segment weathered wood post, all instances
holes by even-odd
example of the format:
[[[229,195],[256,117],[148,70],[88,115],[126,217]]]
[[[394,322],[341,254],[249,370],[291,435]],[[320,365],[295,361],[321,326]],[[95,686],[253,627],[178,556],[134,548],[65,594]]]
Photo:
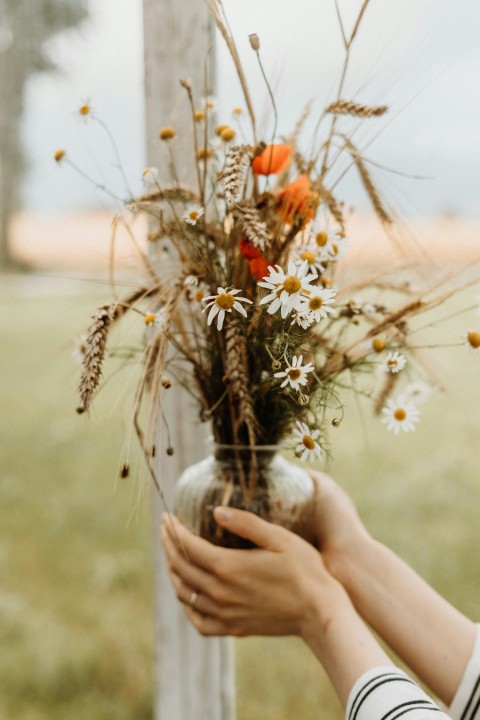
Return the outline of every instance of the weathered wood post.
[[[184,614],[173,593],[159,541],[159,515],[163,508],[156,494],[153,500],[155,563],[156,655],[156,686],[155,715],[158,720],[234,720],[235,715],[232,644],[230,640],[215,638],[209,639],[201,638],[187,622]],[[182,0],[176,3],[169,0],[144,0],[147,164],[159,167],[161,179],[165,160],[160,157],[158,131],[161,126],[174,123],[177,134],[175,145],[176,164],[181,178],[189,177],[193,168],[191,137],[191,118],[186,104],[177,109],[181,93],[179,78],[191,78],[198,95],[204,95],[206,59],[210,65],[210,85],[214,76],[213,27],[203,0]],[[167,498],[171,505],[175,481],[186,466],[205,456],[205,430],[198,426],[197,413],[186,394],[180,390],[172,390],[164,394],[164,409],[168,418],[174,455],[167,457],[164,427],[158,429],[157,471]]]

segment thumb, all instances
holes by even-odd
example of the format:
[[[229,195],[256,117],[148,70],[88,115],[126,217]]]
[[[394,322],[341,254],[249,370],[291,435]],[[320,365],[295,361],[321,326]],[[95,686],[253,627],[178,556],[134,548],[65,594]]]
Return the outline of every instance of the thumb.
[[[285,531],[284,529],[262,519],[256,515],[250,512],[223,506],[217,506],[214,510],[214,516],[217,523],[234,534],[251,541],[259,547],[272,550],[280,550],[282,546],[282,537]]]

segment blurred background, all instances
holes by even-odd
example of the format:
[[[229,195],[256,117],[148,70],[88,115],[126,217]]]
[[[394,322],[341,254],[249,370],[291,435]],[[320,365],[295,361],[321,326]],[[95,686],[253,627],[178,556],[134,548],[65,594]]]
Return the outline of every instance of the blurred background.
[[[118,160],[135,193],[141,191],[141,173],[150,160],[145,156],[142,0],[0,0],[0,718],[20,720],[106,719],[145,720],[152,718],[152,667],[153,647],[151,531],[148,496],[140,464],[128,479],[118,479],[135,377],[113,372],[89,419],[75,415],[78,374],[74,348],[96,306],[112,298],[107,273],[112,216],[127,193]],[[372,0],[354,52],[344,96],[391,107],[385,121],[367,126],[357,140],[367,153],[387,204],[396,210],[404,232],[425,246],[439,268],[475,267],[480,257],[480,44],[480,8],[473,0],[455,4],[445,0]],[[384,434],[369,410],[346,398],[347,419],[332,438],[332,458],[326,467],[354,497],[371,532],[398,552],[465,613],[479,618],[480,574],[472,549],[478,541],[479,357],[460,346],[430,352],[436,378],[444,390],[430,399],[415,437]],[[289,132],[308,102],[313,102],[306,137],[324,105],[334,96],[342,61],[342,47],[333,0],[241,0],[224,0],[267,139],[271,131],[269,99],[247,40],[250,32],[260,35],[263,61],[279,106],[279,134]],[[295,640],[248,639],[237,642],[239,720],[338,719],[343,715],[321,669]],[[354,209],[351,244],[357,259],[385,240],[369,211],[368,199],[354,176],[345,178],[340,193]],[[450,338],[454,346],[467,330],[480,328],[474,287],[457,296],[452,310],[438,310],[428,321],[436,342]],[[228,57],[220,41],[217,50],[217,122],[229,122],[232,108],[243,104]],[[127,286],[139,267],[127,236],[119,235],[118,279]],[[347,26],[351,23],[359,2],[339,3]],[[87,102],[99,121],[86,120],[78,111]],[[61,148],[73,165],[55,163],[53,156]]]

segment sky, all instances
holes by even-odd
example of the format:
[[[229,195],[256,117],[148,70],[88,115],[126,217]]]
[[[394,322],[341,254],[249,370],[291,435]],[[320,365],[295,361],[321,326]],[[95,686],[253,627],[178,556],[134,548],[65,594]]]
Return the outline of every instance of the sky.
[[[405,216],[451,214],[480,217],[480,7],[477,0],[372,0],[354,47],[344,96],[362,103],[387,104],[390,109],[384,119],[367,121],[354,137],[369,159],[383,167],[370,166],[389,204]],[[89,101],[114,138],[125,172],[134,188],[139,189],[141,172],[148,163],[144,148],[142,0],[91,0],[91,18],[79,29],[65,33],[50,43],[49,52],[59,65],[59,73],[34,77],[28,85],[23,133],[29,167],[23,195],[26,208],[42,214],[113,207],[110,198],[67,167],[57,167],[51,158],[56,148],[63,147],[82,170],[120,196],[126,194],[109,134],[97,124],[81,122],[76,111],[82,102]],[[256,31],[261,39],[261,56],[279,108],[279,134],[288,133],[309,100],[313,101],[311,118],[305,127],[307,137],[321,108],[334,97],[344,54],[333,0],[223,0],[262,121],[260,128],[267,140],[272,133],[272,116],[267,93],[247,36]],[[218,122],[229,121],[231,108],[243,102],[229,58],[220,40],[217,44],[218,87]],[[353,173],[340,187],[346,202],[364,211],[369,204]],[[361,0],[338,0],[345,26],[350,28]]]

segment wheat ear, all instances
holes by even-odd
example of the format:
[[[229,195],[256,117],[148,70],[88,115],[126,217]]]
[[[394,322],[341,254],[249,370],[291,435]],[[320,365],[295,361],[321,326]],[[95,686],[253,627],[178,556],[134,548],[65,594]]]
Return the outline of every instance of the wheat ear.
[[[236,433],[242,425],[246,426],[250,444],[255,445],[255,427],[256,423],[254,410],[251,398],[248,392],[249,382],[247,345],[246,338],[236,323],[229,323],[226,328],[225,335],[226,365],[227,369],[223,379],[229,387],[233,408],[237,407],[239,411],[234,413],[236,417],[236,427]]]
[[[230,148],[226,154],[225,167],[220,177],[223,181],[226,202],[227,206],[231,207],[239,201],[244,190],[247,168],[253,156],[253,151],[250,145],[243,145]]]
[[[376,117],[384,115],[388,110],[388,106],[384,105],[378,106],[368,106],[340,99],[330,104],[326,109],[326,112],[337,115],[348,115],[366,118],[371,117]]]
[[[93,397],[99,385],[102,373],[102,367],[108,334],[111,324],[118,312],[118,305],[115,303],[105,305],[99,308],[93,316],[93,322],[88,329],[85,344],[85,351],[83,359],[83,370],[79,386],[80,399],[81,401],[77,411],[80,414],[88,411]]]
[[[234,210],[234,215],[241,225],[247,239],[256,247],[263,251],[270,245],[270,237],[265,223],[262,219],[262,215],[258,209],[252,206],[245,204],[237,204]]]

